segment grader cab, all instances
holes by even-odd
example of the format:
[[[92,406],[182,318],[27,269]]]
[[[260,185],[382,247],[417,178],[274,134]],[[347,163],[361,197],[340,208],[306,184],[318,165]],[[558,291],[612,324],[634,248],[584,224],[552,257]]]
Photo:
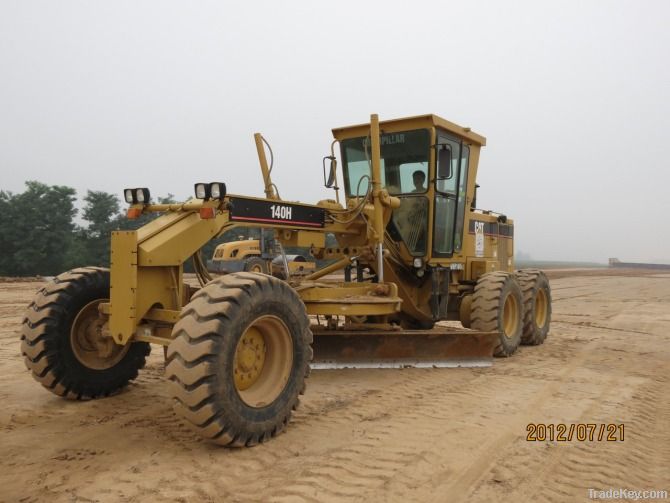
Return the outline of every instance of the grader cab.
[[[324,158],[324,183],[335,191],[335,198],[307,204],[281,200],[272,179],[262,135],[255,135],[265,192],[265,198],[228,194],[224,182],[195,184],[195,198],[179,204],[152,204],[148,189],[126,189],[129,219],[151,211],[162,214],[136,231],[115,231],[112,236],[110,270],[88,267],[63,273],[39,291],[26,312],[22,330],[22,353],[35,378],[54,394],[75,399],[93,398],[116,393],[136,377],[153,343],[166,347],[166,373],[177,412],[203,436],[223,445],[250,446],[268,440],[286,427],[303,391],[311,367],[350,366],[354,367],[479,365],[496,356],[511,356],[521,343],[541,344],[548,334],[551,316],[551,292],[546,276],[539,270],[513,271],[513,222],[504,215],[476,208],[476,175],[483,136],[431,114],[381,122],[372,114],[370,123],[334,129],[330,155]],[[274,229],[274,238],[285,247],[305,247],[327,265],[309,274],[283,280],[257,272],[236,272],[213,279],[198,252],[208,241],[238,226]],[[184,263],[192,259],[200,287],[184,282]],[[328,233],[334,236],[337,246],[326,246]],[[459,321],[463,328],[450,326],[442,321]],[[339,143],[341,172],[334,152]]]

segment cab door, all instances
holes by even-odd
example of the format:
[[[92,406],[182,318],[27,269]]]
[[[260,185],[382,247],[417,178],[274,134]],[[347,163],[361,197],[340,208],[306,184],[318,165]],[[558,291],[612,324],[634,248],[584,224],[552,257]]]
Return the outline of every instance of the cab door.
[[[439,167],[436,168],[434,209],[433,220],[433,256],[437,258],[444,258],[451,257],[454,252],[460,252],[462,247],[469,154],[469,147],[460,140],[438,132],[436,146],[438,153],[435,157],[439,159],[439,150],[449,150],[451,168],[447,174],[443,166],[441,174]]]

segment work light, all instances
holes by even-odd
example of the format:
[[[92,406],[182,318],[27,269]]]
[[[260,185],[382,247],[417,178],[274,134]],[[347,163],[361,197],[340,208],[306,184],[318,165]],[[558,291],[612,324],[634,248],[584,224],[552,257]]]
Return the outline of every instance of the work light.
[[[129,189],[124,189],[124,195],[125,201],[129,204],[133,204],[134,199],[133,194],[133,189],[131,189],[127,188]]]
[[[210,195],[212,199],[223,199],[226,194],[226,187],[225,183],[219,182],[214,182],[209,185],[210,189]]]
[[[203,183],[196,183],[195,186],[195,195],[197,199],[209,199],[210,195],[210,188],[209,184]]]
[[[148,188],[136,188],[135,191],[136,198],[136,202],[142,204],[148,204],[150,200],[150,193]]]
[[[212,199],[223,199],[226,195],[226,187],[225,183],[219,182],[213,182],[211,183],[196,183],[194,187],[195,189],[195,195],[197,199],[207,200]]]
[[[129,204],[148,204],[150,201],[150,192],[148,188],[125,188],[124,191],[124,197],[125,201]]]

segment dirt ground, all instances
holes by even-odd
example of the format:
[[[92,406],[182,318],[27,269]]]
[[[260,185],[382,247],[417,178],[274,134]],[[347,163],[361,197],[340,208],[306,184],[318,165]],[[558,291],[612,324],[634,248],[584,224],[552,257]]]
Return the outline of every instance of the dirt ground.
[[[313,371],[301,405],[287,431],[269,443],[249,449],[231,450],[208,445],[173,416],[163,372],[162,351],[155,347],[147,367],[125,393],[107,399],[75,403],[53,396],[33,380],[21,360],[17,333],[23,310],[40,282],[11,282],[0,284],[0,502],[65,501],[71,502],[112,501],[319,501],[534,501],[588,501],[588,489],[605,490],[610,488],[670,490],[670,273],[609,274],[603,270],[596,274],[563,271],[552,279],[554,317],[550,336],[542,347],[524,347],[510,359],[497,359],[491,368]],[[527,423],[613,423],[626,425],[624,441],[527,442]]]

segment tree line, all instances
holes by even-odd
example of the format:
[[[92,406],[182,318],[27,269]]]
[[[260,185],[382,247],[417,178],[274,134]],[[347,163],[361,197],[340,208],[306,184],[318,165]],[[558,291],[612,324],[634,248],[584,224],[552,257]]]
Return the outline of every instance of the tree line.
[[[55,275],[75,267],[90,265],[108,267],[110,257],[110,237],[113,230],[135,230],[154,218],[157,214],[145,214],[134,220],[127,219],[118,196],[102,191],[88,190],[83,198],[83,207],[81,211],[76,208],[77,196],[75,188],[57,185],[49,185],[36,181],[27,181],[24,192],[15,194],[7,191],[0,191],[0,276],[46,276]],[[175,202],[171,194],[158,198],[159,203]]]

